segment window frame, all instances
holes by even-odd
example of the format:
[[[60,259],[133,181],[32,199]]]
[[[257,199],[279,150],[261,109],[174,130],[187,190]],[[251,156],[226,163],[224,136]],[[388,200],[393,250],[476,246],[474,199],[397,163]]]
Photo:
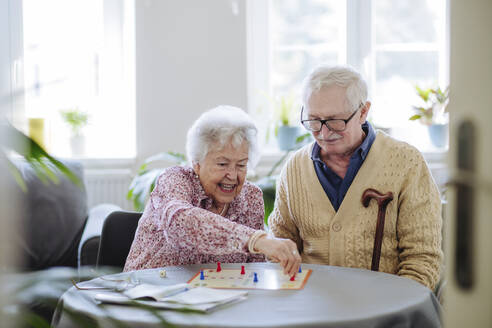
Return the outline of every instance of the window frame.
[[[449,0],[444,0],[445,13],[442,17],[444,21],[441,28],[438,43],[411,43],[376,46],[373,22],[374,12],[373,0],[346,0],[346,18],[345,35],[346,39],[345,56],[341,61],[353,67],[367,77],[368,91],[370,99],[375,97],[374,89],[376,82],[376,52],[384,49],[394,51],[402,50],[421,51],[431,50],[438,52],[439,69],[438,84],[444,86],[449,84]],[[272,96],[271,74],[272,52],[270,40],[270,28],[269,19],[272,8],[272,0],[250,0],[246,2],[247,58],[248,86],[248,109],[259,125],[261,138],[263,137],[263,130],[268,129],[265,111],[258,116],[258,108],[270,108],[271,106],[266,98],[260,94],[259,90],[267,90],[268,95]],[[441,153],[429,147],[421,150],[427,153]],[[268,152],[277,151],[267,144]],[[262,143],[265,139],[259,139]]]
[[[95,151],[94,154],[89,153],[76,159],[89,162],[93,160],[98,163],[104,159],[116,160],[120,159],[124,161],[136,158],[136,110],[135,33],[135,0],[103,0],[101,4],[103,8],[103,25],[104,37],[112,36],[111,42],[103,44],[108,58],[108,54],[118,52],[118,61],[117,66],[121,67],[120,74],[125,77],[120,90],[126,96],[128,110],[124,111],[129,115],[128,120],[134,124],[122,126],[120,131],[126,135],[132,135],[128,137],[129,142],[125,147],[129,150],[125,153],[111,155],[107,157],[96,155],[102,151]],[[23,1],[14,1],[13,9],[10,7],[10,24],[14,37],[16,54],[13,58],[12,67],[12,83],[18,90],[14,95],[14,109],[9,117],[15,126],[27,133],[29,113],[26,102],[27,87],[24,82],[25,67],[24,58],[23,9]],[[100,97],[101,83],[101,77],[105,74],[100,64],[98,71],[98,80],[96,86],[96,98]],[[71,157],[62,148],[47,149],[56,156]],[[99,101],[99,106],[104,106],[105,99]],[[51,118],[56,113],[50,112],[46,117]],[[106,113],[107,116],[119,114],[121,113]],[[57,135],[56,138],[60,138],[66,135]],[[56,137],[49,135],[47,139]],[[51,121],[46,124],[53,124]],[[98,57],[101,58],[101,52]]]

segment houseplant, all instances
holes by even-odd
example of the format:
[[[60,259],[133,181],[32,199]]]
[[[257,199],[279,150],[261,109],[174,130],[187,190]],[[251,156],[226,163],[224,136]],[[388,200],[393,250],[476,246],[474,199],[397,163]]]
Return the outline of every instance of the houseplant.
[[[82,181],[67,167],[63,163],[46,152],[39,144],[6,121],[0,121],[0,128],[2,135],[2,150],[0,153],[1,160],[5,160],[12,176],[23,191],[27,193],[27,186],[21,173],[12,160],[11,156],[19,156],[25,159],[27,163],[31,166],[39,179],[44,183],[50,182],[55,183],[60,182],[55,172],[59,171],[71,181],[78,186],[82,188]]]
[[[83,128],[88,124],[89,120],[88,113],[81,111],[77,108],[73,108],[71,109],[67,109],[60,112],[63,119],[69,126],[71,130],[71,135],[70,142],[72,154],[74,156],[80,156],[84,155],[85,151],[85,138],[82,132]]]
[[[294,149],[296,143],[296,139],[300,133],[300,129],[298,124],[299,118],[297,115],[298,109],[294,97],[290,96],[281,96],[274,100],[272,100],[273,106],[273,123],[274,133],[277,139],[279,149],[285,151]]]
[[[422,89],[418,86],[416,86],[416,91],[421,101],[421,105],[412,107],[417,112],[408,119],[413,121],[417,120],[428,127],[429,134],[432,144],[436,147],[441,148],[445,146],[447,137],[448,125],[448,117],[447,106],[449,99],[449,87],[443,91],[438,87],[434,89],[432,88]]]
[[[127,195],[127,199],[132,201],[135,211],[143,211],[144,207],[149,195],[154,188],[157,179],[163,171],[164,167],[152,167],[161,162],[169,162],[175,165],[186,165],[186,157],[184,154],[173,152],[163,152],[147,158],[139,168],[136,175],[131,181]]]

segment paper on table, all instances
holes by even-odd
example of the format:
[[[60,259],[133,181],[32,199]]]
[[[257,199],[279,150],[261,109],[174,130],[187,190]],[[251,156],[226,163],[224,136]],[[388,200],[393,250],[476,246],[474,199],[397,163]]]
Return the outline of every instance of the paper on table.
[[[152,298],[157,301],[161,301],[166,297],[170,296],[186,291],[190,286],[186,283],[182,283],[180,284],[164,286],[162,285],[142,284],[138,285],[122,293],[131,299],[136,299],[146,297]]]
[[[227,290],[221,290],[199,287],[182,292],[174,296],[164,298],[159,301],[153,301],[133,300],[124,294],[112,293],[113,292],[95,294],[95,300],[105,303],[122,304],[126,304],[130,305],[134,304],[138,304],[157,308],[174,310],[181,309],[186,309],[204,312],[209,312],[227,304],[232,304],[246,299],[247,291]],[[162,286],[154,286],[158,287]]]
[[[178,294],[174,296],[164,298],[162,301],[169,302],[173,302],[177,303],[194,305],[198,304],[211,303],[223,303],[228,302],[235,299],[246,296],[248,292],[243,290],[225,290],[215,289],[203,287],[197,287]]]
[[[107,292],[105,293],[99,293],[95,295],[95,300],[102,303],[114,304],[131,305],[139,305],[148,306],[159,309],[174,310],[183,310],[183,309],[196,311],[203,312],[209,312],[216,309],[221,306],[228,303],[209,303],[193,305],[187,305],[176,303],[153,301],[133,300],[121,294]],[[240,299],[234,300],[234,302],[242,300]],[[233,303],[232,301],[229,303]]]

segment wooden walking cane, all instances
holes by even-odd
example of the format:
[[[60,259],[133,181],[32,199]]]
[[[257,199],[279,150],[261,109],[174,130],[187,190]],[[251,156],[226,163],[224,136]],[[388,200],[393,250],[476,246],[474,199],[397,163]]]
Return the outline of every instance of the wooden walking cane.
[[[371,268],[372,271],[378,271],[379,269],[380,256],[381,252],[382,241],[384,229],[386,208],[389,203],[393,200],[393,196],[392,192],[387,192],[386,194],[382,194],[378,191],[374,189],[370,188],[364,191],[362,197],[362,202],[363,206],[367,208],[369,206],[370,200],[374,198],[378,204],[378,216],[376,226],[376,230],[375,234],[373,252]]]

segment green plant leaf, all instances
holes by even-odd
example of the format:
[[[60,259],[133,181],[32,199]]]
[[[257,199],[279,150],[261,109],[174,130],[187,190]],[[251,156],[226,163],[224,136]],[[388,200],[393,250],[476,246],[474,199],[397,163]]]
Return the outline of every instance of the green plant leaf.
[[[179,165],[185,165],[187,161],[185,154],[169,151],[156,154],[147,158],[138,170],[137,175],[132,180],[129,186],[127,194],[127,199],[132,201],[135,211],[143,211],[148,197],[155,187],[157,179],[163,172],[164,168],[157,168],[149,169],[148,167],[157,162],[170,162]]]
[[[7,165],[10,172],[12,176],[23,192],[27,193],[27,186],[25,182],[19,169],[14,165],[10,159],[6,158]]]
[[[295,126],[298,118],[296,114],[297,106],[295,101],[295,97],[291,94],[283,95],[273,98],[266,93],[262,93],[268,100],[273,108],[271,121],[269,121],[267,131],[265,137],[266,142],[268,143],[270,137],[271,129],[276,137],[278,136],[278,126]]]
[[[39,178],[43,183],[47,183],[50,181],[54,183],[59,183],[59,179],[55,172],[58,171],[64,175],[73,183],[83,189],[83,183],[76,174],[75,174],[61,162],[49,154],[35,141],[8,123],[4,123],[4,127],[9,135],[5,145],[6,149],[12,150],[24,158],[34,170]]]
[[[185,164],[187,160],[185,155],[180,153],[168,151],[169,152],[163,152],[152,156],[148,158],[144,161],[144,165],[147,165],[154,162],[161,161],[165,161],[181,165]]]
[[[424,106],[414,106],[413,109],[417,111],[418,116],[414,114],[409,120],[420,120],[420,122],[426,125],[429,125],[436,121],[442,122],[444,118],[443,113],[447,112],[447,104],[448,100],[449,86],[443,91],[438,87],[434,89],[432,88],[423,89],[418,86],[415,86],[417,93],[421,99],[425,102]],[[435,109],[437,110],[435,113]]]
[[[301,135],[296,138],[296,144],[298,144],[304,142],[305,140],[310,138],[311,137],[311,133],[309,132],[306,133]]]
[[[264,219],[265,225],[268,225],[268,218],[272,211],[274,207],[276,190],[276,184],[277,176],[267,176],[254,183],[262,190],[263,194],[264,205],[265,211]]]
[[[60,113],[64,121],[69,125],[72,130],[73,134],[78,135],[83,127],[87,125],[88,123],[89,117],[87,113],[79,110],[78,108],[73,108],[75,109],[69,109],[60,111]]]
[[[416,85],[415,87],[419,96],[426,102],[429,100],[429,96],[431,92],[431,89],[422,89],[418,86]]]
[[[162,173],[164,169],[163,168],[149,170],[144,172],[140,172],[137,176],[135,176],[130,184],[128,193],[127,194],[127,199],[132,200],[134,207],[136,211],[143,211],[148,196],[152,191],[155,186],[155,183],[157,179]]]

